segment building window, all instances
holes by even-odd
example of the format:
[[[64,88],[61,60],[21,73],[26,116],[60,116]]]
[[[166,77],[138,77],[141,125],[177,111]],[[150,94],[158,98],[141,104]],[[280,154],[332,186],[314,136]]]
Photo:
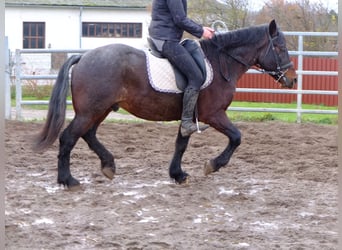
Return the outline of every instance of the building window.
[[[99,23],[83,22],[82,25],[82,36],[85,37],[101,37],[128,38],[142,38],[142,23]]]
[[[45,48],[45,23],[43,22],[24,22],[23,25],[23,49],[40,48]]]

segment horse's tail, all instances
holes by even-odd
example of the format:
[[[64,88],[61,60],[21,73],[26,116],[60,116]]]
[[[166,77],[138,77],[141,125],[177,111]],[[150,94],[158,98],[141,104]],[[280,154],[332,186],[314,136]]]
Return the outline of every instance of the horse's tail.
[[[48,147],[52,145],[57,138],[64,124],[65,119],[66,105],[66,100],[69,89],[69,73],[70,69],[74,64],[78,63],[81,58],[81,55],[73,55],[64,63],[59,72],[57,79],[53,88],[49,103],[48,113],[45,124],[42,130],[38,135],[35,140],[33,148],[36,151],[43,151]]]

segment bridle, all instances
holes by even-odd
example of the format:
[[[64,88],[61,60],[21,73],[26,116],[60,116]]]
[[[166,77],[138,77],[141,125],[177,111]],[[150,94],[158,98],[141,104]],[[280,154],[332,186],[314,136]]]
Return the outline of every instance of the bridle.
[[[274,57],[277,65],[277,67],[275,71],[271,71],[263,69],[260,64],[256,64],[254,69],[264,74],[268,74],[272,76],[275,80],[276,83],[280,83],[279,82],[283,77],[286,82],[286,77],[285,75],[286,73],[292,65],[294,64],[290,61],[282,65],[280,64],[280,60],[279,56],[276,52],[274,44],[274,40],[279,37],[278,36],[272,37],[267,31],[269,42],[269,44],[267,49],[263,57],[263,58],[267,58],[266,57],[271,50],[272,52]],[[247,67],[248,69],[252,67],[254,65],[250,65],[240,58],[225,51],[225,54]],[[220,64],[220,70],[222,75],[227,82],[229,78],[230,77],[226,77],[223,73]],[[214,43],[218,49],[222,51],[223,48],[219,46],[216,42],[212,41],[213,45]]]
[[[282,65],[280,63],[280,59],[275,49],[274,43],[273,41],[279,36],[271,37],[268,33],[269,44],[267,49],[265,53],[263,58],[265,58],[268,54],[271,50],[272,51],[277,65],[277,67],[276,71],[268,71],[261,68],[260,65],[257,65],[258,68],[256,68],[257,71],[268,74],[274,77],[276,83],[277,81],[277,83],[283,78],[284,78],[286,73],[291,66],[293,66],[293,63],[290,61]]]

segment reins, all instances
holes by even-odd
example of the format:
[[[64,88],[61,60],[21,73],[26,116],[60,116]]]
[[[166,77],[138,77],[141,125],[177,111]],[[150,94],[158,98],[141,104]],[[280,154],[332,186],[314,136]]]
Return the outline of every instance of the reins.
[[[237,57],[226,51],[224,51],[224,47],[219,45],[216,41],[212,40],[210,40],[217,48],[219,55],[223,53],[230,57],[239,63],[243,65],[249,69],[253,66],[255,66],[254,69],[263,74],[268,74],[274,76],[275,80],[275,82],[279,82],[285,75],[288,70],[293,64],[291,61],[283,65],[280,65],[280,61],[279,57],[276,53],[273,41],[279,36],[272,37],[267,32],[268,36],[269,44],[263,58],[267,56],[270,51],[272,51],[277,65],[277,67],[276,71],[271,71],[263,69],[260,65],[251,65],[247,63],[242,59]],[[229,81],[229,77],[224,75],[224,74],[220,60],[219,61],[219,66],[220,72],[223,78],[227,81]]]

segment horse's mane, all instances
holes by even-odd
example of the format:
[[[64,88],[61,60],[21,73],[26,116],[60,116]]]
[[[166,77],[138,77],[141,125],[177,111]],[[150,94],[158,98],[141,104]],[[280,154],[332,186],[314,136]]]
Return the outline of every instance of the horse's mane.
[[[211,54],[216,51],[222,49],[228,50],[246,45],[254,44],[254,45],[260,42],[260,36],[264,34],[267,29],[268,25],[264,25],[254,26],[217,34],[211,39],[200,40],[200,43],[202,48],[207,55]]]

